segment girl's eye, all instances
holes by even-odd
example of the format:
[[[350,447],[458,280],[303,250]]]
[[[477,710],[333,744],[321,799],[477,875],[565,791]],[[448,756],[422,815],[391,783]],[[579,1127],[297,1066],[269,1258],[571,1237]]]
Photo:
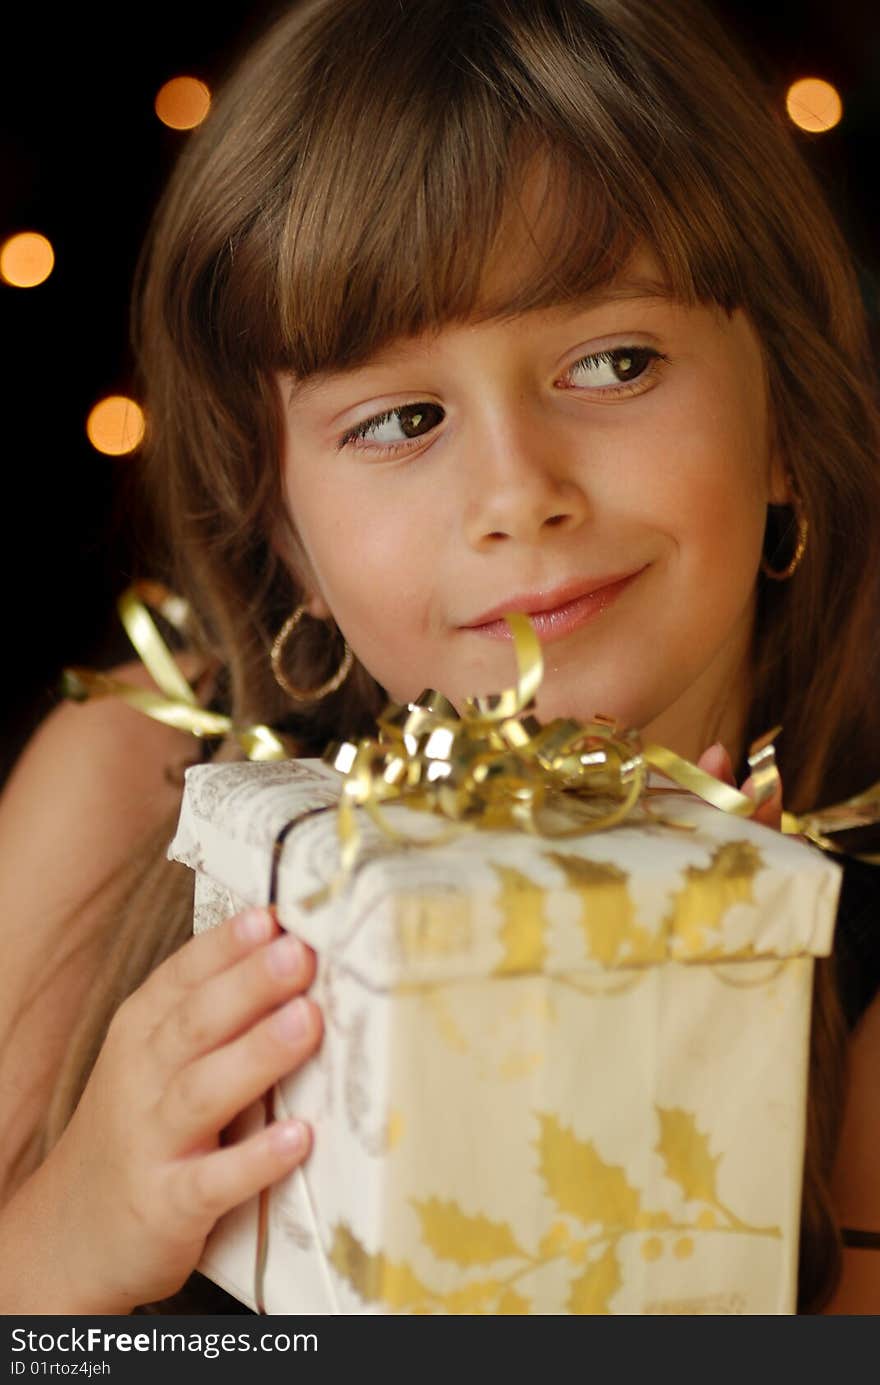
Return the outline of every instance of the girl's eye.
[[[604,395],[615,395],[632,392],[628,385],[652,378],[658,367],[657,363],[669,359],[664,354],[650,347],[628,346],[604,351],[583,357],[570,367],[567,374],[571,376],[580,375],[581,381],[585,383],[589,392]]]
[[[435,426],[442,418],[444,410],[438,405],[426,401],[397,407],[365,420],[343,435],[337,445],[337,451],[350,443],[373,446],[387,453],[406,447],[408,440],[418,441],[428,429]]]
[[[662,353],[651,347],[627,346],[612,349],[586,356],[575,362],[566,373],[569,378],[580,376],[583,384],[576,383],[568,388],[586,388],[586,392],[600,396],[609,397],[642,392],[645,381],[652,379],[660,362],[669,359]],[[420,401],[394,408],[365,420],[346,432],[337,443],[337,451],[349,445],[392,456],[419,443],[444,417],[442,406],[426,401]]]

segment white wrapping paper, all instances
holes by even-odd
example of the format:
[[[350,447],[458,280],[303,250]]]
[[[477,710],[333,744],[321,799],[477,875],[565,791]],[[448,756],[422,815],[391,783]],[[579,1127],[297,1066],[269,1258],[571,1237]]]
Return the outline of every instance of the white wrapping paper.
[[[168,855],[196,870],[196,930],[269,898],[274,843],[295,818],[276,854],[279,920],[317,949],[318,972],[311,994],[322,1009],[326,1033],[318,1055],[275,1089],[276,1115],[300,1115],[313,1126],[316,1143],[307,1162],[272,1190],[265,1302],[269,1313],[749,1313],[791,1313],[795,1307],[812,961],[830,950],[842,871],[816,849],[677,793],[654,798],[653,809],[696,830],[638,822],[556,843],[514,832],[469,831],[441,848],[393,846],[365,819],[360,866],[339,899],[307,913],[296,902],[336,875],[339,859],[335,815],[340,777],[317,761],[204,765],[189,769],[178,830]],[[256,1198],[221,1220],[208,1242],[201,1271],[254,1307]],[[408,834],[436,835],[438,820],[397,805],[386,812]],[[244,1130],[263,1119],[259,1103],[241,1119]]]

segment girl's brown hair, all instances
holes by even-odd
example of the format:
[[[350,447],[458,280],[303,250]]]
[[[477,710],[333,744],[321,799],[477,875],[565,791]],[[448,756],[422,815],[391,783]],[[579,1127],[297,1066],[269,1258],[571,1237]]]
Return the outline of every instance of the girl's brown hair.
[[[237,722],[284,725],[313,753],[328,739],[368,729],[385,695],[363,667],[317,709],[291,705],[272,678],[268,655],[273,636],[304,591],[303,556],[280,490],[281,412],[274,372],[288,371],[294,382],[354,365],[392,339],[465,318],[546,306],[606,283],[645,242],[680,300],[746,311],[764,346],[773,433],[810,519],[809,544],[796,576],[782,584],[758,578],[754,691],[745,743],[780,722],[779,760],[788,808],[797,811],[845,798],[880,773],[877,631],[880,591],[871,545],[880,529],[877,406],[864,311],[846,246],[787,126],[777,98],[766,93],[704,3],[637,0],[410,0],[305,0],[282,15],[223,87],[204,126],[189,138],[155,218],[135,285],[134,338],[150,424],[141,480],[167,556],[150,568],[192,603],[195,642],[223,672],[226,708]],[[103,981],[61,1076],[42,1141],[50,1147],[71,1114],[113,1010],[158,959],[185,940],[191,925],[191,886],[164,859],[170,821],[128,868],[107,918],[114,939]],[[839,1238],[826,1189],[839,1126],[845,1041],[833,974],[817,967],[800,1280],[800,1310],[813,1312],[829,1299],[839,1272]],[[503,303],[482,299],[483,274],[527,158],[541,154],[568,206],[543,265]],[[288,675],[300,687],[326,679],[339,651],[329,648],[293,662]],[[128,941],[150,939],[135,954]]]

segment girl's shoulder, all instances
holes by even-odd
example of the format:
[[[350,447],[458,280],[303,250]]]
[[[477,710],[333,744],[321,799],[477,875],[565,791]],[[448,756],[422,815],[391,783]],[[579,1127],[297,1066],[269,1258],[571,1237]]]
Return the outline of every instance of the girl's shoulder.
[[[65,879],[64,897],[68,899],[101,872],[107,859],[124,853],[127,847],[174,808],[181,790],[175,772],[182,763],[198,757],[198,744],[190,734],[162,724],[113,696],[80,702],[62,701],[49,713],[22,750],[0,796],[0,860],[44,861],[45,873]],[[143,664],[135,661],[107,670],[112,677],[154,691],[159,691]],[[181,654],[177,658],[185,677],[195,677],[201,666],[194,656]],[[55,856],[55,865],[47,859],[50,848]]]
[[[4,958],[0,984],[0,1184],[13,1151],[12,1132],[24,1130],[36,1118],[97,965],[106,886],[150,832],[172,817],[180,801],[180,765],[198,756],[198,743],[187,733],[160,724],[116,698],[101,698],[80,703],[62,702],[49,713],[22,750],[0,795],[0,921]],[[107,670],[115,677],[142,687],[155,688],[145,668],[137,662]],[[191,679],[200,670],[191,658],[180,656],[181,670]]]

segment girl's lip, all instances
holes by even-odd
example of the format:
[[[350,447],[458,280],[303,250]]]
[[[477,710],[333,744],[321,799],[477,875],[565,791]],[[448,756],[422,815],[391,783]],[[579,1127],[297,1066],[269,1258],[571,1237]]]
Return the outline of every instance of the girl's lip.
[[[548,643],[561,638],[584,625],[609,607],[616,599],[645,569],[642,568],[626,577],[595,592],[578,597],[550,610],[530,613],[529,617],[542,643]],[[475,634],[495,639],[512,639],[511,632],[506,622],[502,618],[482,625],[467,627]]]

